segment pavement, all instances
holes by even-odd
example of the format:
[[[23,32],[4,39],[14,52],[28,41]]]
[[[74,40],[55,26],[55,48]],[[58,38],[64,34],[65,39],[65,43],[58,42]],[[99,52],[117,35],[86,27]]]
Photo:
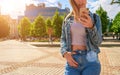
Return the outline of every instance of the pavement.
[[[61,55],[60,52],[59,42],[54,42],[53,45],[48,44],[48,42],[22,42],[14,40],[8,40],[0,42],[0,75],[63,75],[64,73],[64,69],[66,61],[65,60]],[[101,51],[100,55],[99,53],[99,58],[102,66],[101,75],[120,75],[120,42],[116,42],[104,41],[100,47]]]

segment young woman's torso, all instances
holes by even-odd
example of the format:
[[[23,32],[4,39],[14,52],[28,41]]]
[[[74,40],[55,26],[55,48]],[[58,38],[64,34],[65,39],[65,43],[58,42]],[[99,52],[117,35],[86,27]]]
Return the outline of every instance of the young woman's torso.
[[[86,34],[85,27],[80,23],[74,20],[74,21],[71,25],[71,31],[70,29],[71,33],[72,45],[71,43],[72,47],[71,45],[73,51],[76,50],[86,50]]]

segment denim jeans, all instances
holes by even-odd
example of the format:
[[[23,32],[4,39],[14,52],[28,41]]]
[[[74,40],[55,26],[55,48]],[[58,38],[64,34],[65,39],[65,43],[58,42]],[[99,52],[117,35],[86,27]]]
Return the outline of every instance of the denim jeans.
[[[101,67],[101,65],[99,61],[98,56],[96,52],[92,51],[87,52],[86,50],[86,52],[82,52],[76,51],[77,54],[72,55],[73,59],[77,62],[79,63],[77,64],[79,64],[77,68],[73,67],[68,64],[68,62],[66,63],[65,70],[65,75],[100,75]]]

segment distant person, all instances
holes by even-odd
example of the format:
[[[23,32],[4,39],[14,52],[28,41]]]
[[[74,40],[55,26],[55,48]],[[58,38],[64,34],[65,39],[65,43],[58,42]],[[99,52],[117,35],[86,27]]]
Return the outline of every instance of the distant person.
[[[72,11],[67,15],[62,26],[61,43],[61,53],[66,60],[67,62],[65,67],[65,71],[64,75],[100,75],[101,67],[100,60],[99,62],[98,55],[99,51],[100,53],[99,45],[100,45],[102,41],[102,37],[101,24],[100,17],[97,15],[90,12],[86,7],[87,0],[69,0],[72,7]]]
[[[104,34],[102,34],[102,38],[104,41]]]
[[[115,34],[113,34],[113,39],[115,39]]]

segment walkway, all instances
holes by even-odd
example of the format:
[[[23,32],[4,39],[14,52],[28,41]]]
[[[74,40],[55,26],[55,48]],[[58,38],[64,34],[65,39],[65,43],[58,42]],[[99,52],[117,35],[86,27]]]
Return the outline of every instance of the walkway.
[[[63,59],[59,51],[60,49],[60,47],[38,47],[30,45],[32,44],[47,44],[45,43],[39,43],[21,42],[13,40],[9,40],[7,41],[0,42],[0,75],[63,75],[64,71],[64,69],[65,59]],[[102,66],[102,70],[101,75],[120,75],[120,47],[112,46],[108,46],[110,47],[100,47],[101,49],[101,54],[100,52],[99,56]],[[120,44],[118,41],[117,43],[111,42],[105,42],[102,44]]]

